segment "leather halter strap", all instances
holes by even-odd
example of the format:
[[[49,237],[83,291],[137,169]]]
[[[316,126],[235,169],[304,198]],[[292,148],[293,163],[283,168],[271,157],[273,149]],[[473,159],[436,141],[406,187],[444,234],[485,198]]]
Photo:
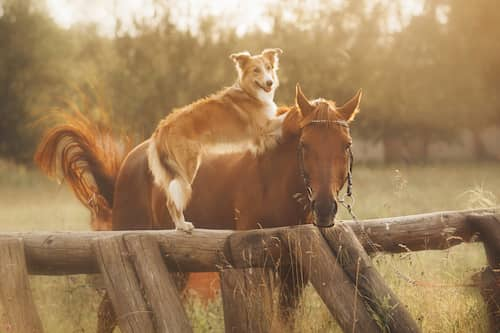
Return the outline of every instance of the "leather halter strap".
[[[346,128],[349,128],[348,122],[343,120],[338,120],[320,119],[314,119],[307,123],[302,126],[304,127],[315,124],[334,124],[339,125]]]

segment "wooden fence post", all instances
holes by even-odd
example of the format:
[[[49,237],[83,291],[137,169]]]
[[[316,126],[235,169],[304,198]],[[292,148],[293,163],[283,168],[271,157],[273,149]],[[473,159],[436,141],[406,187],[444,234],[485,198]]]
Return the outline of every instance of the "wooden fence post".
[[[381,328],[378,327],[367,308],[356,284],[352,282],[348,275],[344,272],[338,261],[323,237],[314,228],[307,232],[302,232],[296,229],[289,229],[283,232],[281,238],[290,250],[293,257],[302,268],[307,273],[312,284],[329,310],[332,315],[336,318],[339,325],[345,332],[382,332]]]
[[[250,268],[248,269],[225,269],[220,272],[221,292],[223,302],[224,316],[225,332],[229,333],[262,332],[270,332],[273,318],[272,291],[270,273],[269,269],[259,268]]]
[[[129,235],[131,236],[124,236],[125,243],[131,255],[139,279],[144,289],[145,295],[150,304],[152,309],[157,331],[163,333],[192,332],[192,330],[173,279],[168,271],[161,254],[159,246],[155,238],[150,236]]]
[[[144,301],[138,280],[125,245],[122,236],[111,236],[111,237],[95,239],[92,244],[97,260],[102,275],[117,318],[118,325],[123,333],[153,333],[155,332],[151,316],[151,312]]]
[[[0,238],[0,299],[6,319],[1,321],[0,332],[25,333],[39,333],[43,332],[43,327],[35,306],[30,288],[24,252],[24,248],[22,239],[14,238]]]
[[[321,232],[331,249],[335,254],[338,259],[341,266],[353,282],[357,284],[359,291],[362,296],[379,318],[378,323],[383,325],[389,332],[419,332],[420,330],[417,324],[413,319],[404,304],[399,300],[397,296],[385,283],[381,276],[375,268],[360,242],[350,227],[343,223],[338,223],[332,228],[321,228]]]

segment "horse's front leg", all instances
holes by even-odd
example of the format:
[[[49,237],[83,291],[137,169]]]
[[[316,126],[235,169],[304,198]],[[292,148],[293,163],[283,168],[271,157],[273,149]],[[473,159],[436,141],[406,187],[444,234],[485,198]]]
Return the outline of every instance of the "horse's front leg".
[[[279,311],[282,322],[287,324],[292,327],[294,323],[295,314],[304,290],[304,289],[308,282],[307,274],[295,265],[287,267],[282,267],[278,272],[280,280],[279,305]]]
[[[97,320],[97,333],[112,333],[117,324],[117,319],[111,301],[107,292],[105,292],[103,297],[99,306]]]

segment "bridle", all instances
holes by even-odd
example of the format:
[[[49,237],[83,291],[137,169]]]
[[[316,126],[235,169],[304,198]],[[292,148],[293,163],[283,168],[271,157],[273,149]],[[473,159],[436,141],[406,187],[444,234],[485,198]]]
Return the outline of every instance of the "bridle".
[[[346,180],[347,186],[345,195],[344,195],[336,200],[343,205],[354,219],[356,218],[352,210],[354,203],[354,198],[352,190],[353,186],[352,175],[354,159],[351,147],[350,145],[347,149],[349,159],[348,164],[348,171]],[[299,172],[303,180],[307,196],[311,210],[312,210],[312,202],[313,192],[310,183],[310,179],[308,174],[305,169],[304,162],[304,144],[299,141],[297,152],[297,156],[299,168]],[[342,120],[313,120],[305,124],[302,128],[312,125],[319,124],[334,124],[349,129],[349,126],[347,122]],[[333,225],[325,226],[330,228]]]

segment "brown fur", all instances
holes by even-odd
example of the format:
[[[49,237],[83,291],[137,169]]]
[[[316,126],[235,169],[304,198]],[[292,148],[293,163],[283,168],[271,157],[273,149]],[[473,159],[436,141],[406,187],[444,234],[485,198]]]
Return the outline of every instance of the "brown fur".
[[[218,93],[175,111],[162,120],[152,136],[148,154],[148,162],[156,183],[164,190],[166,197],[166,205],[177,229],[189,231],[193,228],[191,223],[185,222],[183,212],[191,196],[191,185],[196,175],[203,156],[214,152],[243,151],[251,149],[260,152],[274,145],[281,132],[280,128],[282,120],[275,115],[276,106],[273,101],[274,91],[279,84],[276,73],[280,49],[268,49],[255,57],[246,52],[231,55],[236,64],[239,75],[237,83],[233,86],[225,89]]]

